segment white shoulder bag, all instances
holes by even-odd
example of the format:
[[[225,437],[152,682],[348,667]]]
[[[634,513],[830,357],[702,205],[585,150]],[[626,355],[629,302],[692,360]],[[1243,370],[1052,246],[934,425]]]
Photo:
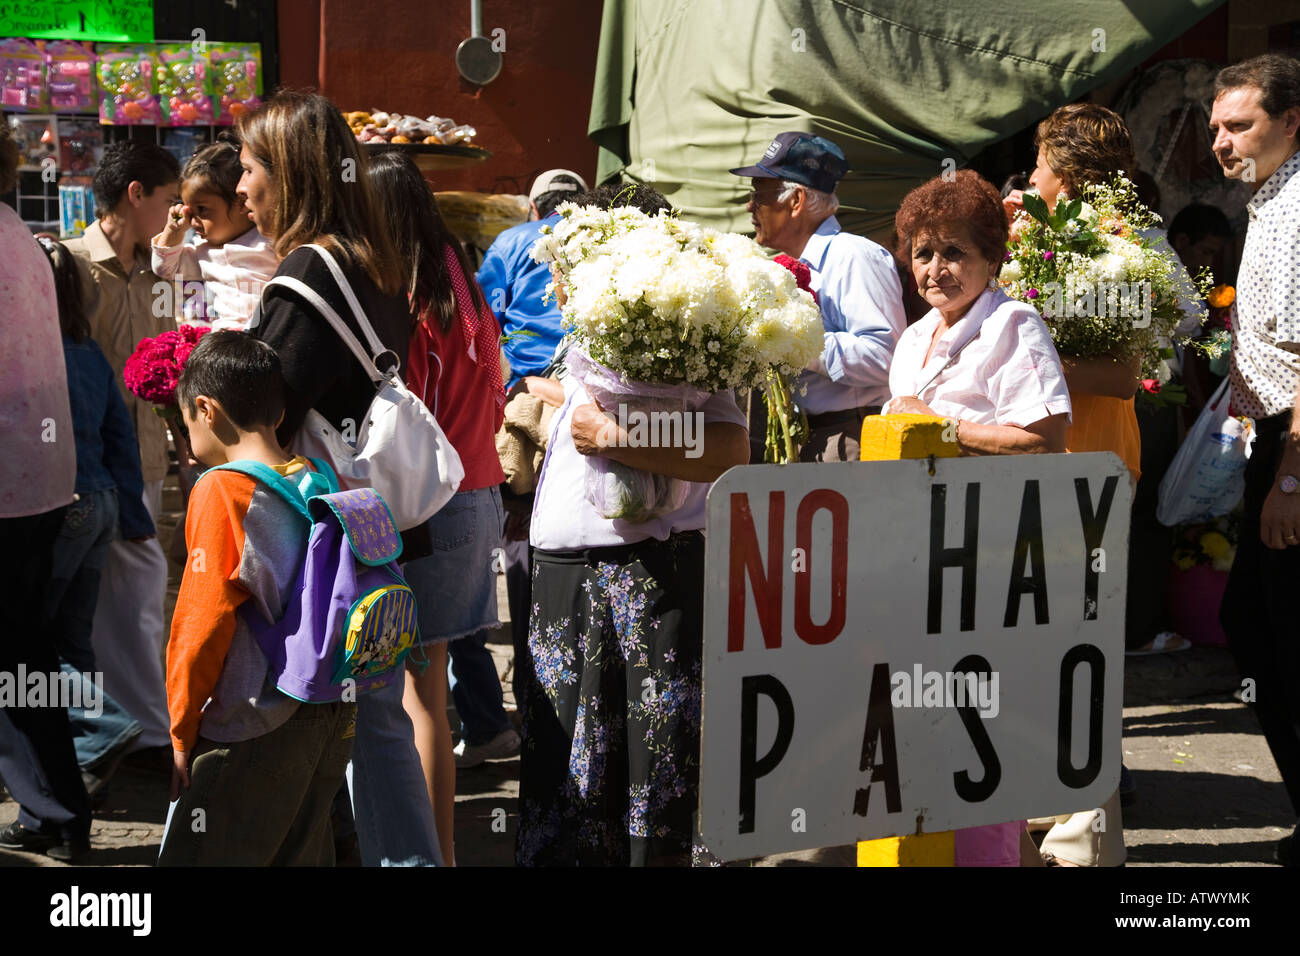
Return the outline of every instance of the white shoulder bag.
[[[371,487],[387,502],[399,531],[421,525],[449,501],[465,476],[461,460],[428,407],[405,386],[399,374],[400,359],[379,340],[337,261],[323,246],[308,244],[329,267],[371,349],[369,354],[329,303],[301,280],[287,276],[273,278],[262,291],[277,286],[292,290],[313,306],[327,321],[364,368],[378,390],[357,430],[355,446],[315,409],[309,411],[289,450],[295,454],[324,459],[334,468],[343,490]],[[385,354],[393,358],[392,368],[385,373],[379,361]]]

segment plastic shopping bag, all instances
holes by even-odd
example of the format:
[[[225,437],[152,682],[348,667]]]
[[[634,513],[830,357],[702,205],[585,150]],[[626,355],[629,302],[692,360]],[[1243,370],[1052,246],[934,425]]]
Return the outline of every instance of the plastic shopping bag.
[[[1249,421],[1228,415],[1229,380],[1225,378],[1197,419],[1171,464],[1159,488],[1156,517],[1165,526],[1205,521],[1230,512],[1241,499],[1244,488],[1244,475],[1253,428]]]
[[[588,394],[616,421],[640,423],[642,429],[631,438],[643,437],[651,446],[684,434],[685,416],[691,416],[708,399],[708,393],[691,387],[628,380],[589,358],[584,352],[575,348],[568,355],[570,373],[581,381]],[[600,455],[586,457],[585,499],[602,517],[633,523],[641,523],[676,511],[683,505],[691,490],[690,482],[626,466]],[[675,418],[678,424],[676,432],[671,427]]]

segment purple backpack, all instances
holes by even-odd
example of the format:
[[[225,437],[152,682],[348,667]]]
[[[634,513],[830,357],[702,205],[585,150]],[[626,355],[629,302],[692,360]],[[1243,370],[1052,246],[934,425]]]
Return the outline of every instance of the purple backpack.
[[[401,678],[404,659],[418,640],[416,601],[395,562],[403,549],[389,507],[371,487],[339,492],[336,475],[326,463],[311,458],[315,472],[302,471],[288,479],[262,463],[241,460],[216,467],[248,474],[274,490],[304,518],[304,533],[309,534],[307,555],[282,619],[270,625],[249,606],[244,617],[269,663],[269,676],[282,693],[304,702],[321,703],[356,699],[357,694],[375,690]]]

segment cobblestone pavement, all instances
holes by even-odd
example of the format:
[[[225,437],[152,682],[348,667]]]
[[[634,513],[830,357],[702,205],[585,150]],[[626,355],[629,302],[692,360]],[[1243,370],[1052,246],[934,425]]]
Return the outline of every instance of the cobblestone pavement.
[[[1226,693],[1159,704],[1130,704],[1124,710],[1124,759],[1139,783],[1138,801],[1123,812],[1129,866],[1272,865],[1273,846],[1295,824],[1277,771],[1252,715]],[[518,759],[492,762],[457,774],[457,858],[462,865],[512,866]],[[156,856],[166,809],[166,778],[125,768],[114,778],[108,803],[95,815],[90,866],[148,866]],[[761,866],[853,865],[854,857],[851,846],[769,857]],[[1217,671],[1219,685],[1232,688],[1231,663],[1224,651],[1193,651],[1200,656],[1200,671]],[[490,647],[502,676],[508,708],[514,708],[509,685],[510,648],[505,629]],[[0,850],[0,866],[62,865],[46,857]],[[1146,675],[1174,669],[1173,661],[1141,661]],[[16,805],[10,800],[0,802],[0,827],[15,818]],[[1206,678],[1183,675],[1184,682],[1166,681],[1169,691]],[[498,809],[505,811],[506,829],[502,832]],[[1176,666],[1185,671],[1195,662],[1183,661]]]
[[[1276,767],[1251,713],[1230,696],[1238,682],[1230,655],[1222,648],[1197,648],[1186,652],[1126,660],[1124,727],[1124,762],[1137,776],[1138,802],[1123,812],[1129,866],[1272,865],[1274,844],[1296,824]],[[457,780],[456,853],[460,865],[512,866],[519,761],[514,758],[459,772]],[[167,806],[167,777],[123,768],[113,780],[108,800],[93,821],[91,866],[147,866],[155,860]],[[836,847],[766,858],[761,866],[854,865],[853,847]],[[507,709],[515,713],[510,684],[511,651],[508,628],[504,625],[489,644],[502,679]],[[47,857],[0,850],[0,866],[61,866]],[[0,827],[16,818],[16,803],[0,799]],[[178,501],[172,499],[170,516],[159,523],[165,535],[174,524]],[[174,563],[168,606],[169,614],[178,581],[179,563]],[[499,578],[500,611],[506,615],[504,578]]]

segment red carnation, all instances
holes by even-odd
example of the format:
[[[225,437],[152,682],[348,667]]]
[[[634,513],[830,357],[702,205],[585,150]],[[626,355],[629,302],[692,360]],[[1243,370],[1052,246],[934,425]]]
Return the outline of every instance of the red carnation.
[[[129,390],[140,398],[157,405],[166,407],[175,405],[175,390],[185,362],[200,338],[210,330],[188,325],[173,331],[167,331],[153,338],[143,338],[125,364],[123,378]]]
[[[1141,387],[1147,392],[1151,394],[1158,394],[1161,390],[1162,386],[1158,379],[1143,379],[1141,382]]]
[[[795,277],[798,288],[808,292],[812,295],[814,302],[818,301],[817,293],[811,289],[811,271],[807,264],[786,254],[778,254],[773,261],[790,271]]]

